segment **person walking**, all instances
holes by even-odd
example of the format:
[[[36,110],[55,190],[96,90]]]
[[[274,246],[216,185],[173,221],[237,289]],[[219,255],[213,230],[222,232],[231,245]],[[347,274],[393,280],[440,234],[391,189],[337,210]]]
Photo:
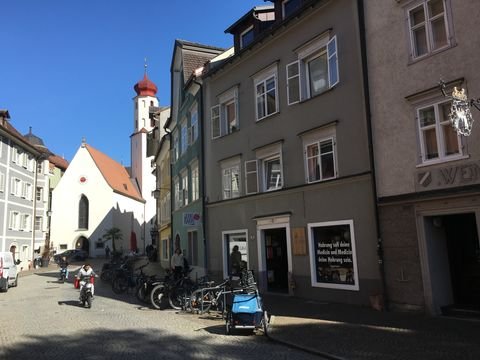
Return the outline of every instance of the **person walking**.
[[[180,248],[177,248],[174,254],[171,259],[171,267],[174,273],[174,278],[176,279],[181,278],[184,265],[184,257]]]
[[[105,256],[108,260],[110,256],[110,249],[108,245],[106,245],[105,250]]]
[[[231,275],[239,275],[241,270],[242,255],[237,245],[235,245],[232,250],[231,254],[230,255],[230,265]]]

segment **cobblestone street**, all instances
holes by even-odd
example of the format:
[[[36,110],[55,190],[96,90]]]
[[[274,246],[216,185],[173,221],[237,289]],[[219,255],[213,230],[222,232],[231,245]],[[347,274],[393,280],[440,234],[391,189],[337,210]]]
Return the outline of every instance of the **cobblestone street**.
[[[313,355],[285,347],[270,341],[263,334],[226,336],[223,322],[218,319],[189,314],[178,313],[172,310],[155,310],[140,305],[134,295],[115,295],[108,284],[97,281],[95,298],[91,309],[82,308],[78,303],[78,292],[70,282],[62,284],[57,281],[58,272],[48,272],[21,277],[17,288],[10,288],[8,292],[0,294],[0,312],[1,316],[0,337],[0,358],[5,360],[44,359],[242,359],[264,359],[267,353],[269,358],[280,359],[312,359]],[[70,280],[75,272],[71,271]]]

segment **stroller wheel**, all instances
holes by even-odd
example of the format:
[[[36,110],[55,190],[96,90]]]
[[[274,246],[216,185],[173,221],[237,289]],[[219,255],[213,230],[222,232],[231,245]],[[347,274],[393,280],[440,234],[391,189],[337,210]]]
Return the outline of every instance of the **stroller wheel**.
[[[268,335],[269,325],[269,320],[267,311],[265,310],[263,314],[263,331],[265,335]]]

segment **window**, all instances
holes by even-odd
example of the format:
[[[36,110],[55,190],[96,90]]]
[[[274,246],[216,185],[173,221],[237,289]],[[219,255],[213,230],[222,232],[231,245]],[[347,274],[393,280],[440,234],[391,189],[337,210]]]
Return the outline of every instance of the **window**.
[[[255,160],[245,162],[246,194],[257,193],[259,188],[262,191],[269,191],[281,189],[283,186],[283,169],[281,151],[281,144],[277,143],[257,150],[256,155],[257,159]]]
[[[443,102],[417,109],[417,115],[420,138],[421,158],[423,163],[443,161],[458,157],[462,155],[461,143],[461,139],[454,129],[451,125],[448,116],[451,104],[450,102]]]
[[[43,228],[43,217],[39,216],[36,216],[35,219],[35,230],[38,231],[42,230]]]
[[[277,112],[278,112],[277,80],[277,67],[275,66],[268,69],[255,77],[254,81],[255,87],[256,111],[256,117],[257,121],[269,116]]]
[[[238,114],[238,96],[237,98],[238,91],[236,86],[218,97],[219,104],[212,107],[211,112],[212,139],[232,133],[239,129]]]
[[[20,197],[22,194],[22,182],[20,179],[16,178],[11,178],[11,194]]]
[[[299,60],[288,64],[286,68],[287,76],[287,99],[289,105],[299,102],[301,100],[305,100],[320,94],[338,84],[339,78],[337,43],[337,38],[323,35],[309,42],[297,51]]]
[[[175,131],[173,135],[173,148],[172,161],[174,162],[178,160],[179,158],[179,140],[178,131]]]
[[[450,29],[447,16],[446,5],[447,1],[443,0],[424,0],[419,2],[412,8],[408,8],[408,18],[412,56],[413,59],[418,58],[444,48],[450,46]]]
[[[187,257],[189,264],[194,266],[199,264],[198,259],[198,232],[196,231],[189,231],[188,234],[188,252]]]
[[[166,224],[170,222],[171,212],[171,196],[169,192],[161,201],[161,225]]]
[[[247,230],[237,230],[235,231],[227,231],[222,233],[223,240],[224,258],[224,277],[228,277],[232,272],[232,257],[231,255],[234,247],[237,246],[239,251],[241,255],[241,261],[245,261],[247,269],[249,268],[248,253]]]
[[[188,177],[188,173],[186,169],[180,173],[182,184],[182,190],[181,190],[183,194],[183,200],[182,205],[188,205],[189,201],[189,194]]]
[[[175,205],[175,209],[179,209],[182,205],[183,201],[183,194],[180,189],[180,184],[179,179],[177,176],[174,180],[174,191]]]
[[[355,243],[353,221],[350,219],[345,221],[337,221],[308,224],[308,237],[310,252],[311,286],[318,287],[351,290],[359,290]]]
[[[169,260],[168,241],[169,243],[168,238],[166,238],[161,240],[161,259],[164,260]]]
[[[316,129],[314,129],[302,135],[303,146],[304,150],[304,157],[306,176],[306,182],[309,183],[335,178],[337,176],[336,155],[336,129],[334,124]]]
[[[22,197],[28,200],[32,200],[32,188],[33,188],[32,184],[28,183],[24,182],[26,183],[23,183],[22,192]]]
[[[301,0],[284,0],[282,3],[282,9],[283,17],[284,19],[291,15],[293,13],[299,8],[301,4]]]
[[[181,154],[183,154],[186,152],[188,145],[188,139],[187,135],[188,135],[187,125],[186,121],[183,121],[181,125],[181,139],[180,143],[181,149]]]
[[[89,221],[89,203],[88,198],[84,195],[82,195],[79,202],[78,224],[78,229],[88,229]]]
[[[254,38],[254,31],[253,26],[251,26],[243,32],[241,33],[240,38],[240,48],[244,48],[253,42]]]
[[[11,211],[10,213],[9,222],[9,229],[16,230],[18,230],[20,225],[20,216],[19,212],[15,211]]]
[[[190,137],[189,141],[191,145],[192,144],[197,140],[199,132],[198,123],[198,113],[196,109],[193,109],[191,112],[190,131]]]
[[[0,192],[4,192],[5,190],[5,174],[2,172],[0,172]]]
[[[21,221],[20,230],[25,231],[30,231],[31,229],[31,219],[30,215],[26,214],[22,214],[21,217]]]
[[[199,198],[199,172],[198,161],[196,160],[192,163],[191,168],[191,192],[192,202],[198,200]]]
[[[16,147],[12,147],[12,162],[14,163],[18,163],[19,155],[19,151]]]
[[[247,195],[250,194],[257,193],[259,188],[258,183],[258,179],[257,175],[258,171],[258,164],[257,160],[251,160],[245,162],[245,181],[246,187],[245,192]]]
[[[221,163],[222,173],[222,184],[223,192],[222,199],[228,199],[234,198],[240,196],[240,158],[237,158]]]
[[[43,188],[41,187],[37,187],[36,192],[36,200],[38,201],[42,201],[43,199]]]

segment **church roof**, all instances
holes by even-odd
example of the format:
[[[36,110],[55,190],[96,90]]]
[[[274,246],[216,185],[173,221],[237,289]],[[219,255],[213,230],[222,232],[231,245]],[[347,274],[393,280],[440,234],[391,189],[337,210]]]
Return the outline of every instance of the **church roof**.
[[[134,89],[138,96],[150,96],[154,97],[156,95],[157,91],[158,90],[156,85],[149,79],[148,78],[146,73],[145,72],[143,79],[138,82],[134,87]]]
[[[98,168],[109,185],[115,192],[142,202],[146,201],[142,197],[137,188],[132,182],[126,168],[119,163],[109,157],[105,154],[85,143],[85,146]]]

